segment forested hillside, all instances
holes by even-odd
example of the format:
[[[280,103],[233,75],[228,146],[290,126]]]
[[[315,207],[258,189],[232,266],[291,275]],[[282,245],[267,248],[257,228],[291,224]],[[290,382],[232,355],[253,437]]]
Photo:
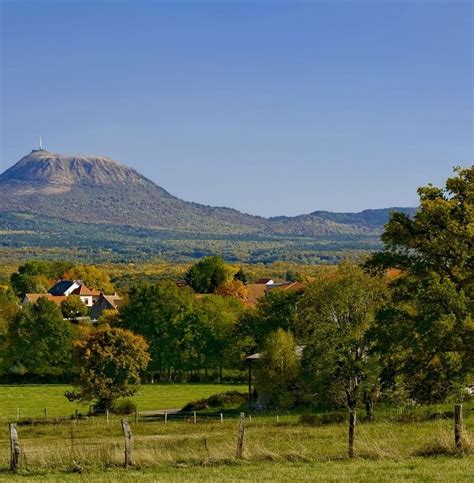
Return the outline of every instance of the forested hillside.
[[[65,156],[42,150],[34,150],[0,176],[0,247],[18,252],[29,247],[44,255],[44,249],[77,249],[79,258],[87,259],[87,250],[94,250],[99,260],[139,259],[153,255],[183,260],[218,252],[229,260],[242,260],[254,262],[267,262],[279,259],[307,262],[338,261],[342,252],[352,251],[362,253],[378,248],[378,237],[393,208],[366,211],[359,213],[333,213],[321,211],[299,216],[265,218],[242,213],[234,209],[208,206],[180,200],[134,170],[105,157]],[[410,215],[414,214],[414,209],[395,208]]]

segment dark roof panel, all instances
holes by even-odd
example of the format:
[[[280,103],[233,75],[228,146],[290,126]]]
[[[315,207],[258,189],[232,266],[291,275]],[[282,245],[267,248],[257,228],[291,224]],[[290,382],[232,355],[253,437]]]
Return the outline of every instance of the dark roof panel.
[[[74,281],[68,280],[60,280],[50,289],[49,289],[48,293],[55,296],[64,295],[67,290],[74,284]]]

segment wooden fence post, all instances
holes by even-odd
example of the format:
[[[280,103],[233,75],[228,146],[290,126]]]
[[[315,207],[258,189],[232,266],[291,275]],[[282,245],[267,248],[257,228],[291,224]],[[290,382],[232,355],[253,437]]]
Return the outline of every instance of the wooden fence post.
[[[122,419],[121,424],[123,432],[125,445],[125,449],[124,453],[125,457],[125,461],[124,463],[125,467],[131,466],[133,464],[132,459],[132,433],[129,424],[127,420]]]
[[[168,415],[166,410],[165,412],[164,415],[164,423],[166,426],[167,422],[167,419]]]
[[[48,419],[48,412],[47,408],[44,409],[45,419]]]
[[[196,411],[194,411],[193,414],[193,418],[195,425],[197,421]]]
[[[106,422],[108,425],[109,421],[109,409],[106,409]]]
[[[19,420],[20,418],[20,408],[17,408],[16,419]]]
[[[220,421],[222,425],[224,421],[224,418],[223,413],[220,413]]]
[[[355,409],[350,409],[349,412],[349,423],[348,444],[348,454],[349,458],[353,458],[354,456],[354,443],[355,435],[356,417],[356,413]]]
[[[77,425],[78,422],[78,409],[75,409],[75,421]]]
[[[455,445],[456,449],[461,450],[463,444],[462,439],[463,425],[462,404],[455,404],[454,421]]]
[[[236,456],[237,458],[241,459],[243,454],[244,442],[244,425],[245,415],[242,411],[240,414],[239,423],[239,430],[237,443]]]
[[[10,422],[9,426],[10,442],[10,471],[16,472],[18,468],[19,464],[20,454],[20,447],[18,435],[16,427],[16,424]]]

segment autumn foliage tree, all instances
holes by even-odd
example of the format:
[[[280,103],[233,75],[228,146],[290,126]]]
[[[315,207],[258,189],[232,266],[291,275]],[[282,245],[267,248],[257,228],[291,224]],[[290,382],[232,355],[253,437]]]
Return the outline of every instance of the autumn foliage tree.
[[[232,279],[234,280],[225,281],[219,285],[215,291],[215,294],[226,297],[232,297],[244,300],[248,298],[249,294],[249,290],[244,284],[244,283],[236,279]]]
[[[146,368],[149,361],[148,348],[146,341],[142,337],[124,329],[107,327],[102,329],[95,330],[85,335],[83,339],[77,342],[75,348],[75,358],[79,371],[79,378],[74,384],[75,390],[65,393],[66,397],[71,401],[75,400],[91,402],[95,401],[95,407],[99,409],[111,409],[118,398],[130,396],[136,392],[141,381],[141,374]]]

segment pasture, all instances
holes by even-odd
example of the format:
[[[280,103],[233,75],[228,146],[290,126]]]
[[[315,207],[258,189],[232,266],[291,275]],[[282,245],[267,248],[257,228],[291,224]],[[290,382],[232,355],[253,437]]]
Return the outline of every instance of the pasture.
[[[20,417],[27,418],[36,418],[44,416],[44,409],[47,408],[49,417],[67,417],[75,413],[76,409],[84,413],[88,411],[89,406],[73,402],[69,402],[63,394],[72,387],[65,385],[8,385],[2,385],[0,389],[0,421],[16,418],[17,410],[20,409]],[[180,408],[190,401],[208,397],[216,393],[234,390],[246,391],[246,386],[239,384],[154,384],[152,385],[142,385],[136,395],[132,399],[140,411]]]
[[[376,409],[376,421],[357,424],[356,459],[347,459],[347,427],[345,423],[330,423],[316,426],[302,421],[298,413],[280,414],[278,420],[275,413],[246,412],[243,460],[235,457],[238,428],[237,413],[226,412],[223,423],[217,418],[210,419],[199,415],[195,424],[192,415],[183,420],[170,415],[169,420],[140,417],[136,423],[133,415],[128,417],[133,435],[133,467],[123,469],[124,443],[119,416],[113,414],[108,423],[104,415],[78,420],[58,420],[18,421],[18,432],[23,452],[19,474],[13,475],[8,470],[9,446],[6,419],[1,420],[3,427],[0,431],[0,480],[37,481],[219,481],[227,480],[270,481],[306,480],[343,481],[471,481],[474,462],[472,439],[474,432],[474,403],[464,404],[464,423],[466,438],[466,454],[457,454],[454,448],[453,422],[449,415],[450,405],[416,408],[408,412],[395,408]],[[192,400],[241,386],[209,385],[157,385],[143,387],[136,402],[142,410],[179,407]],[[47,396],[51,409],[66,415],[73,413],[65,398],[56,399],[64,392],[65,386],[0,388],[2,393],[31,396],[30,407],[45,406]],[[0,400],[1,411],[9,413],[15,406],[11,400],[7,411],[3,396]]]

